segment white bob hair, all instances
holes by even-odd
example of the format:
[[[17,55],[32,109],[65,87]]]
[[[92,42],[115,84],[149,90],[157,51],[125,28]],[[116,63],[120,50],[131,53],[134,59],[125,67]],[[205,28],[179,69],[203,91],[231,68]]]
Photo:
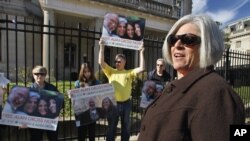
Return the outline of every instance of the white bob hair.
[[[205,68],[209,66],[214,65],[220,60],[223,54],[224,48],[224,42],[223,35],[219,28],[218,24],[214,21],[207,15],[203,14],[198,14],[200,15],[187,15],[178,20],[173,26],[166,37],[164,43],[162,51],[163,55],[164,58],[166,62],[172,65],[173,63],[171,53],[171,46],[167,43],[167,39],[169,35],[173,34],[175,35],[181,26],[182,26],[188,23],[191,23],[195,25],[199,28],[200,32],[201,42],[199,49],[199,61],[200,59],[199,66],[201,68]]]

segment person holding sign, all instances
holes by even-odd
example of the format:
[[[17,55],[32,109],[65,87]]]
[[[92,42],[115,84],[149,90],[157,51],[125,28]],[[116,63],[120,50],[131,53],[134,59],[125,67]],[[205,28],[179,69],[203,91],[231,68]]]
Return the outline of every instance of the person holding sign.
[[[89,108],[88,112],[85,112],[89,114],[86,114],[84,113],[77,116],[76,114],[76,123],[78,127],[78,141],[85,141],[86,137],[86,133],[88,130],[89,141],[95,141],[95,134],[96,120],[100,118],[99,117],[97,118],[95,117],[99,114],[95,107],[95,103],[91,98],[89,101]],[[81,67],[78,80],[75,83],[75,88],[78,88],[92,86],[100,84],[100,82],[95,78],[93,69],[92,68],[88,63],[83,63],[81,66]],[[92,117],[92,122],[91,120],[85,121],[83,121],[91,118]],[[89,121],[91,121],[91,122],[87,124],[85,123]],[[91,111],[96,111],[94,112],[89,112]],[[95,114],[91,114],[92,113],[93,113]],[[90,115],[94,115],[92,116]]]
[[[32,71],[33,75],[33,77],[35,81],[31,86],[31,88],[37,89],[40,90],[45,90],[54,91],[58,92],[57,88],[53,85],[45,81],[45,78],[47,74],[47,70],[45,67],[41,66],[35,66]],[[38,140],[38,141],[42,140],[43,136],[43,132],[45,132],[47,133],[47,137],[49,141],[57,141],[58,139],[58,131],[52,131],[48,130],[36,129],[30,128],[30,141],[34,141]],[[45,114],[44,110],[45,108],[48,113],[48,101],[44,99],[40,99],[38,103],[38,109],[40,109],[40,114],[45,116],[46,118],[47,114],[47,113]]]
[[[115,141],[116,129],[118,122],[120,116],[121,118],[121,140],[124,141],[129,141],[130,135],[129,129],[130,117],[129,117],[131,109],[131,103],[130,99],[132,86],[132,81],[137,75],[138,74],[144,71],[145,67],[144,56],[144,52],[143,41],[139,49],[140,58],[140,62],[139,67],[130,70],[126,70],[125,67],[126,62],[126,58],[124,54],[117,54],[115,58],[115,62],[116,68],[113,68],[104,61],[104,46],[102,38],[101,38],[99,42],[100,47],[99,54],[99,59],[98,61],[103,71],[108,78],[109,82],[113,85],[115,93],[115,98],[117,102],[117,105],[118,115],[113,115],[113,117],[107,118],[108,122],[108,124],[107,141]]]
[[[4,93],[6,93],[6,88],[5,87],[1,87],[0,85],[0,119],[1,121],[2,109],[2,101]],[[2,141],[2,136],[3,138],[2,131],[2,125],[0,125],[0,141]]]

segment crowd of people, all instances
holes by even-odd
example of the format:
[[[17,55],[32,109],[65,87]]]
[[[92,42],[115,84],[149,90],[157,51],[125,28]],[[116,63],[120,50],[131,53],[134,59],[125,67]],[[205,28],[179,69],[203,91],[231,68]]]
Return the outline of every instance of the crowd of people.
[[[217,24],[208,15],[187,15],[178,20],[173,26],[166,37],[163,47],[162,53],[164,58],[157,59],[155,69],[149,72],[142,91],[146,94],[147,98],[154,100],[145,109],[142,120],[138,141],[179,141],[183,140],[190,141],[229,141],[229,128],[231,124],[244,124],[245,120],[244,110],[244,106],[240,98],[224,79],[217,74],[214,70],[215,63],[219,61],[222,56],[224,48],[223,43],[223,39]],[[76,123],[78,130],[78,140],[85,141],[87,130],[90,141],[95,141],[96,121],[101,118],[107,118],[108,124],[106,139],[108,141],[115,141],[116,137],[117,125],[120,119],[121,127],[121,141],[129,141],[130,135],[131,92],[133,79],[145,70],[144,49],[143,41],[138,51],[139,53],[139,66],[129,70],[125,69],[126,61],[126,56],[118,53],[115,57],[115,67],[113,67],[105,61],[104,56],[105,48],[102,37],[99,42],[99,57],[98,62],[102,70],[114,88],[114,92],[115,104],[108,96],[102,99],[101,107],[97,107],[95,101],[91,98],[88,99],[88,110],[76,116]],[[48,111],[55,114],[58,110],[56,108],[57,100],[44,98],[35,91],[31,91],[24,87],[14,87],[10,93],[5,110],[14,113],[33,114],[36,108],[39,116],[44,117]],[[107,13],[104,18],[103,36],[108,36],[141,40],[140,36],[143,36],[142,30],[139,23],[129,21],[125,18],[113,13]],[[101,84],[95,77],[93,69],[89,63],[83,63],[79,72],[79,77],[75,84],[75,88],[88,87]],[[47,72],[46,68],[37,65],[32,71],[35,81],[31,87],[37,90],[41,89],[58,91],[56,87],[46,82],[45,79]],[[46,131],[50,141],[57,141],[57,131],[51,131],[36,129],[30,129],[31,141],[37,140],[41,140],[43,131]],[[177,72],[177,76],[174,80],[166,70],[165,62],[170,63]]]
[[[143,38],[144,34],[145,20],[140,18],[134,19],[127,17],[122,16],[114,13],[108,13],[104,16],[103,29],[102,36],[115,37],[133,40],[141,41]]]

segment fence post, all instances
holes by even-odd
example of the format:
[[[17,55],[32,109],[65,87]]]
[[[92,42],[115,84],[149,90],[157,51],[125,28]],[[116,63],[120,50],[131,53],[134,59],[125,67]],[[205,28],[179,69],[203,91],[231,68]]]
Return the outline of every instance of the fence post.
[[[225,57],[226,56],[225,68],[225,72],[224,76],[227,81],[229,81],[229,68],[230,64],[229,55],[229,49],[231,48],[227,48],[225,53],[226,53]]]

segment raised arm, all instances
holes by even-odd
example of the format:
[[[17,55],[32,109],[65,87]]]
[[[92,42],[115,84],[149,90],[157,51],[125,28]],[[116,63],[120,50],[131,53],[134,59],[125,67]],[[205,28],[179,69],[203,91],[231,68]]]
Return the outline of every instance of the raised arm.
[[[140,61],[139,67],[135,68],[135,72],[138,73],[140,73],[144,71],[145,70],[145,66],[144,53],[144,49],[143,42],[140,47],[139,51],[140,59],[139,57]]]
[[[100,49],[99,50],[99,57],[98,61],[99,65],[103,68],[105,68],[106,64],[106,62],[104,60],[104,47],[102,37],[99,42]]]

